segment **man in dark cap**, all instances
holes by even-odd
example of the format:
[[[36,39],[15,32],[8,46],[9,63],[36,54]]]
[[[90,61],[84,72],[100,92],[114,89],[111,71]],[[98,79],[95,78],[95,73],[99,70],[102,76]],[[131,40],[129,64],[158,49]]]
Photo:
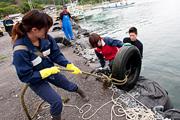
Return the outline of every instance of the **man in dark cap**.
[[[3,23],[3,24],[5,28],[6,32],[8,32],[8,33],[11,38],[12,34],[12,30],[14,23],[11,19],[10,20],[8,15],[4,15],[5,20],[4,18]]]
[[[70,14],[67,10],[67,6],[65,4],[63,7],[63,12],[60,13],[60,26],[62,27],[62,31],[63,30],[65,35],[68,40],[70,40],[69,36],[70,34],[71,40],[74,40],[72,29],[72,26],[70,26],[75,24],[73,22]]]

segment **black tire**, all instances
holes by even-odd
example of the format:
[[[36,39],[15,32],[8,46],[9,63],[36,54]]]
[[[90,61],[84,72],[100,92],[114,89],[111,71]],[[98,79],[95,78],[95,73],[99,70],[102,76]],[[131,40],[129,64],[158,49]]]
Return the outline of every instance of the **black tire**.
[[[72,44],[71,43],[67,38],[63,37],[56,37],[53,39],[57,42],[55,43],[61,43],[66,46],[71,46]]]
[[[54,21],[59,21],[60,19],[60,17],[56,17],[58,18]]]
[[[52,32],[61,30],[63,28],[59,27],[54,27],[52,30]]]
[[[4,36],[3,32],[1,32],[0,35],[3,36]]]
[[[60,23],[55,23],[52,25],[58,25]]]
[[[127,91],[131,90],[134,86],[139,77],[140,72],[141,68],[141,56],[139,51],[137,47],[132,45],[133,46],[124,46],[119,50],[114,59],[113,65],[112,68],[112,77],[117,79],[122,80],[126,77],[124,76],[127,75],[128,77],[128,81],[123,85],[116,85],[118,88],[123,90]],[[114,80],[113,82],[115,82]]]

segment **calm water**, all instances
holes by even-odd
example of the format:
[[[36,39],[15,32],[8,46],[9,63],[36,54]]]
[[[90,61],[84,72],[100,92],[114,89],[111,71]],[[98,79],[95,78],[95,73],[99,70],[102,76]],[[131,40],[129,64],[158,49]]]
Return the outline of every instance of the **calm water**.
[[[144,46],[143,71],[140,73],[147,78],[153,80],[157,82],[164,88],[169,92],[169,96],[175,108],[180,108],[180,12],[179,14],[180,9],[179,4],[180,6],[180,0],[133,0],[136,4],[132,7],[121,9],[110,9],[93,16],[91,16],[80,22],[81,27],[92,31],[99,34],[103,37],[107,36],[110,37],[122,40],[125,37],[129,35],[126,33],[130,27],[134,26],[137,27],[139,35],[138,34],[138,39],[141,40]]]

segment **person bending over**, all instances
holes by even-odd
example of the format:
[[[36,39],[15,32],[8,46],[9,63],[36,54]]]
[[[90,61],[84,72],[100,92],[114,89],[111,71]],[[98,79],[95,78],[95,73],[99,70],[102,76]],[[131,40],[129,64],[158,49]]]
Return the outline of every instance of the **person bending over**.
[[[101,38],[98,34],[94,33],[92,33],[89,37],[89,42],[94,49],[97,56],[100,61],[100,62],[102,69],[105,65],[105,60],[109,60],[109,66],[112,71],[112,69],[113,61],[117,53],[120,48],[121,47],[123,46],[123,42],[119,40],[114,39],[107,37]]]
[[[140,52],[141,56],[142,59],[143,55],[143,44],[137,39],[138,33],[136,28],[135,27],[131,27],[129,30],[129,36],[131,37],[127,37],[123,39],[123,43],[130,43],[138,48]]]
[[[22,19],[22,22],[17,22],[13,28],[12,33],[12,42],[14,51],[13,56],[13,63],[16,69],[18,77],[21,81],[26,83],[30,83],[30,88],[39,96],[50,104],[50,112],[54,120],[61,120],[61,114],[63,106],[61,97],[58,94],[49,84],[50,82],[54,85],[70,92],[76,92],[80,94],[83,99],[88,102],[89,98],[85,92],[79,87],[74,83],[70,81],[60,72],[59,67],[54,67],[54,62],[69,69],[74,70],[73,74],[83,73],[64,57],[54,39],[48,34],[49,28],[53,25],[53,21],[51,17],[42,11],[38,10],[31,10],[26,13]],[[37,52],[41,53],[43,55],[36,55]]]

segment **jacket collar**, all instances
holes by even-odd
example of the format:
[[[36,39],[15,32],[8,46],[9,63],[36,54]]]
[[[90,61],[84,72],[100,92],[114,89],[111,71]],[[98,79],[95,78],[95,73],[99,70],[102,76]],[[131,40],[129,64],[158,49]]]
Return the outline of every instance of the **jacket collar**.
[[[25,36],[23,39],[22,39],[25,44],[27,47],[30,53],[35,53],[33,52],[39,51],[36,46],[33,45],[27,34],[27,32]],[[40,46],[41,50],[42,48],[45,44],[49,43],[49,41],[45,40],[45,38],[41,39],[40,40]]]
[[[106,45],[105,44],[104,40],[101,40],[102,46]]]

